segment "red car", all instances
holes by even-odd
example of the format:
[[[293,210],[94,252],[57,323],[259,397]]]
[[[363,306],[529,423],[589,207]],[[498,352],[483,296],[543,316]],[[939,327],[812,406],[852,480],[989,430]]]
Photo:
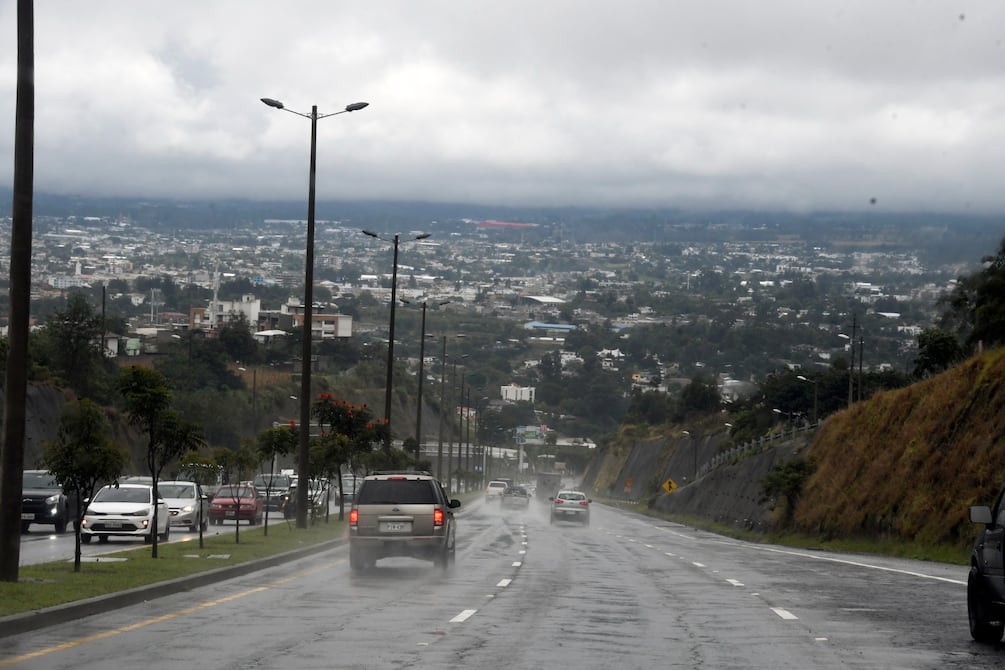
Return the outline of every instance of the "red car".
[[[234,485],[222,485],[213,498],[209,510],[210,521],[221,526],[225,520],[234,520],[238,522],[246,519],[252,525],[260,523],[263,516],[264,500],[252,485],[236,484]]]

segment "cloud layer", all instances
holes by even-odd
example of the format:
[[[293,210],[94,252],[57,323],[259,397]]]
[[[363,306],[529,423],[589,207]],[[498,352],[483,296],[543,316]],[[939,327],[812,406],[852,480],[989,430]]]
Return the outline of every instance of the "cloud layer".
[[[949,3],[922,0],[786,2],[644,0],[477,3],[440,0],[365,3],[233,1],[154,3],[47,0],[35,3],[36,188],[46,192],[190,198],[294,199],[306,196],[310,120],[264,106],[258,98],[274,97],[298,112],[333,113],[358,100],[371,102],[366,110],[318,121],[318,198],[462,201],[516,205],[731,207],[796,210],[861,209],[1005,212],[1005,35],[1005,5],[995,0]],[[0,3],[0,181],[11,182],[16,80],[16,2]]]

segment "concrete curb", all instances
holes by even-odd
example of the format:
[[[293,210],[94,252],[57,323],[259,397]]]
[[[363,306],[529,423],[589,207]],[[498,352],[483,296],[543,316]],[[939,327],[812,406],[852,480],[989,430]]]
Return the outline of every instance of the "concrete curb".
[[[0,617],[0,638],[15,635],[141,603],[153,599],[204,586],[327,551],[347,543],[346,539],[336,539],[264,558],[210,570],[179,578],[123,591],[30,612]]]

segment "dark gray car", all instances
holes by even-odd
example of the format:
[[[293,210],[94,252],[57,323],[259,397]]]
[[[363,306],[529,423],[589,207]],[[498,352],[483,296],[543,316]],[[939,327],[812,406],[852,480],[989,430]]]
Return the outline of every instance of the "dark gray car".
[[[62,487],[57,484],[50,473],[45,470],[25,470],[23,476],[21,514],[21,529],[23,533],[29,532],[31,524],[53,525],[56,533],[64,533],[68,525],[77,523],[76,504],[75,499],[64,494]]]

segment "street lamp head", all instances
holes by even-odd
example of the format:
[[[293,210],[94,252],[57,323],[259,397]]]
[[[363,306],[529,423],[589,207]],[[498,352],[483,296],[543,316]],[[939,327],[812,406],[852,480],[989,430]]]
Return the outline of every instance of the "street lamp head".
[[[375,232],[363,229],[361,232],[366,235],[374,238],[378,238],[379,240],[379,236]]]
[[[365,108],[370,104],[367,102],[357,102],[349,104],[345,108],[345,112],[351,112],[360,110]]]
[[[417,240],[420,240],[428,238],[431,236],[431,233],[423,233],[418,235],[413,239]]]
[[[277,100],[269,98],[261,98],[262,102],[267,105],[279,109],[284,109],[284,104]]]

